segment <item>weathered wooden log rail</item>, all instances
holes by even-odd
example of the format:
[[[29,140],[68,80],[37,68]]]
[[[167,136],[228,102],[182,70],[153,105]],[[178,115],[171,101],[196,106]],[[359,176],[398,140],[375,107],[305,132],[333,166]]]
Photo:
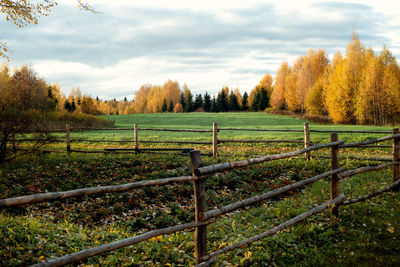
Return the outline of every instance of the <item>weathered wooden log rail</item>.
[[[65,129],[54,129],[47,132],[65,132],[66,136],[65,140],[66,144],[67,152],[86,153],[103,153],[108,151],[97,150],[91,151],[71,149],[71,143],[83,142],[94,143],[113,143],[126,144],[133,143],[134,145],[135,151],[139,152],[140,148],[139,144],[182,144],[205,145],[211,145],[213,158],[218,156],[218,144],[229,143],[283,143],[304,144],[305,149],[306,148],[313,145],[310,138],[310,133],[359,133],[382,134],[392,133],[388,131],[370,131],[348,130],[316,130],[310,129],[308,123],[304,123],[304,130],[288,129],[265,129],[243,128],[218,128],[217,122],[212,124],[212,129],[179,129],[157,128],[139,128],[137,123],[135,123],[133,128],[128,127],[120,128],[95,128],[91,127],[87,128],[77,127],[70,127],[68,124]],[[304,140],[272,140],[260,139],[256,140],[222,139],[218,139],[218,134],[222,131],[238,131],[261,132],[283,132],[304,133]],[[202,141],[188,141],[166,140],[143,140],[139,139],[139,131],[156,131],[177,132],[200,133],[212,133],[212,138],[210,142]],[[80,138],[76,139],[71,139],[71,131],[86,131],[91,131],[95,130],[100,131],[133,131],[134,136],[132,140],[102,140],[84,139]],[[370,145],[372,144],[386,141],[391,139],[380,138],[379,141],[373,140],[357,143],[347,144],[346,147],[373,148],[388,148],[391,146],[385,145]],[[16,151],[15,142],[38,141],[38,139],[16,139],[14,134],[12,142],[14,151]],[[310,152],[306,152],[305,159],[310,159],[311,155]],[[63,142],[63,140],[57,139],[47,142]],[[153,153],[148,151],[145,153]],[[117,148],[113,151],[116,152]]]
[[[392,190],[397,191],[400,186],[400,135],[398,129],[394,129],[392,135],[386,137],[368,141],[370,144],[393,139],[393,145],[392,162],[375,166],[367,166],[347,171],[339,167],[339,149],[357,147],[366,143],[364,142],[346,144],[338,139],[337,134],[331,134],[331,143],[314,145],[295,151],[287,153],[272,155],[235,162],[229,162],[207,166],[203,166],[200,151],[190,151],[193,175],[189,176],[167,178],[154,180],[146,180],[126,184],[85,188],[61,192],[52,192],[4,199],[0,199],[0,208],[4,208],[50,201],[81,197],[98,194],[125,192],[144,187],[166,185],[166,184],[193,181],[194,185],[195,213],[195,221],[193,222],[147,232],[133,237],[92,248],[84,250],[55,259],[51,259],[33,266],[61,266],[77,262],[98,255],[147,240],[153,237],[195,228],[196,265],[201,266],[207,266],[211,263],[216,261],[219,255],[275,234],[282,230],[311,216],[332,207],[331,211],[333,215],[337,216],[341,205],[347,205],[366,200]],[[212,175],[219,172],[265,162],[293,157],[326,148],[331,148],[331,171],[273,190],[263,194],[246,199],[207,211],[206,206],[205,179],[212,179]],[[265,232],[211,253],[207,253],[207,226],[220,216],[257,203],[313,183],[325,177],[331,177],[331,200],[276,226]],[[381,189],[363,196],[347,200],[344,195],[339,195],[339,182],[344,178],[371,171],[378,171],[389,167],[393,165],[393,183]]]
[[[91,187],[59,192],[52,192],[37,194],[5,199],[0,199],[0,207],[8,207],[31,204],[43,202],[48,201],[52,201],[87,196],[97,194],[101,194],[123,192],[131,191],[134,189],[151,186],[156,186],[163,185],[171,183],[192,181],[198,178],[195,176],[184,176],[182,177],[178,177],[166,178],[154,180],[146,180],[130,183],[118,185],[102,186]]]

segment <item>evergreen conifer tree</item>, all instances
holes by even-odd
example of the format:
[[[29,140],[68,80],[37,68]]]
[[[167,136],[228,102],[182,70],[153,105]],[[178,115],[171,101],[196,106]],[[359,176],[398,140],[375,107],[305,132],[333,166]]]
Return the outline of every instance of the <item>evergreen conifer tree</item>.
[[[240,107],[237,96],[232,92],[234,91],[231,91],[229,97],[229,109],[232,111],[240,111]]]
[[[187,112],[192,112],[193,110],[193,96],[190,91],[189,92],[186,99],[185,104],[185,106],[184,111]]]
[[[186,105],[185,101],[185,97],[183,91],[180,95],[180,98],[179,102],[181,105],[183,109],[184,111],[185,109],[185,103]]]
[[[219,112],[217,100],[216,100],[215,96],[214,96],[211,101],[210,110],[210,112]]]
[[[163,103],[161,108],[161,112],[164,113],[166,112],[168,107],[167,106],[166,100],[164,97]]]
[[[210,112],[211,106],[211,96],[206,92],[204,96],[204,109],[206,112]]]
[[[242,110],[248,110],[248,100],[249,96],[248,96],[247,92],[244,92],[242,99]]]
[[[173,112],[174,106],[174,104],[172,100],[171,99],[168,107],[168,112]]]

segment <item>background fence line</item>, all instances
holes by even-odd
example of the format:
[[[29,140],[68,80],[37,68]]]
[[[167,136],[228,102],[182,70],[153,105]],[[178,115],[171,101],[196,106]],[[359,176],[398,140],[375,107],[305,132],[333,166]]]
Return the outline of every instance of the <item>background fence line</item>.
[[[141,148],[138,144],[182,144],[205,145],[211,145],[211,152],[213,157],[218,157],[218,144],[229,143],[283,143],[304,144],[304,149],[313,145],[310,137],[310,133],[361,133],[382,134],[393,133],[388,131],[368,131],[346,130],[311,130],[308,123],[304,123],[304,130],[284,129],[266,129],[232,128],[219,128],[217,123],[213,122],[212,129],[177,129],[155,128],[140,128],[136,122],[133,128],[117,128],[71,127],[67,124],[65,129],[53,129],[48,132],[65,132],[66,151],[78,153],[102,153],[112,151],[117,152],[119,149],[109,149],[102,151],[88,151],[73,149],[71,147],[71,143],[83,142],[104,143],[134,143],[134,146],[130,149],[136,153],[147,151],[146,153],[152,153],[147,149]],[[265,139],[257,140],[219,139],[218,135],[222,131],[245,131],[268,132],[293,132],[304,133],[304,140],[269,140]],[[139,139],[139,131],[156,131],[179,132],[204,133],[212,133],[211,141],[188,141],[166,140],[143,140]],[[104,140],[84,139],[80,138],[76,139],[71,139],[71,132],[76,131],[84,131],[86,130],[105,130],[110,131],[119,130],[124,130],[133,131],[133,136],[132,140]],[[34,141],[51,142],[63,142],[62,139],[39,139],[29,138],[17,139],[13,133],[11,142],[14,151],[19,151],[16,147],[16,143]],[[377,148],[389,148],[392,146],[384,145],[370,145],[377,142],[376,139],[355,143],[346,144],[346,147]],[[305,153],[305,159],[311,159],[311,152]],[[378,139],[380,143],[389,140],[388,137]],[[60,152],[57,150],[47,150],[47,152]]]

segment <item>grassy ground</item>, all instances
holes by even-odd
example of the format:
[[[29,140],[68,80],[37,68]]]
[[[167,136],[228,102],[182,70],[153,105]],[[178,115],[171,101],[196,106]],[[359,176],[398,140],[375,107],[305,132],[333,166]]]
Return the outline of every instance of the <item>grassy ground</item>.
[[[2,210],[0,214],[0,266],[23,266],[135,235],[149,230],[194,220],[193,189],[191,182],[158,187],[144,188],[127,193],[102,195]],[[334,266],[400,266],[400,214],[399,210],[400,196],[398,192],[390,192],[366,202],[342,207],[338,218],[334,218],[326,211],[273,236],[219,257],[218,266],[322,266],[328,263]],[[22,157],[11,163],[0,166],[0,198],[50,191],[59,191],[90,186],[118,184],[141,180],[191,175],[189,156],[155,155],[128,155],[36,154]],[[329,180],[321,180],[311,186],[222,217],[208,227],[208,250],[212,251],[260,233],[308,209],[329,199]],[[323,172],[329,169],[329,161],[315,159],[305,162],[302,158],[269,162],[239,170],[221,173],[207,179],[206,187],[208,208],[213,208],[268,191]],[[188,231],[157,238],[98,257],[93,257],[80,265],[171,266],[186,266],[194,264],[193,232]],[[124,116],[111,116],[119,127],[130,127],[133,122],[139,123],[139,127],[180,128],[203,128],[215,121],[222,127],[255,127],[262,122],[265,127],[301,129],[303,121],[282,116],[254,113],[226,114],[151,114]],[[258,145],[233,144],[224,146],[218,159],[203,157],[205,165],[247,158],[251,155],[268,154],[297,149],[299,145]],[[344,180],[340,185],[340,191],[350,197],[355,197],[385,186],[391,181],[391,170],[387,169],[376,173],[368,173]],[[386,130],[390,128],[358,126],[311,125],[310,129],[363,129]],[[345,158],[347,153],[341,152],[340,166],[349,169],[372,163]],[[271,138],[292,138],[288,133],[272,133]],[[374,136],[349,135],[349,140],[369,139]],[[247,133],[235,132],[235,138],[255,138]],[[171,133],[166,133],[165,138],[186,139]],[[362,154],[373,152],[380,155],[385,151],[363,150]],[[90,133],[88,137],[102,137],[101,133]],[[320,135],[321,140],[327,137]],[[102,143],[95,145],[103,147]]]

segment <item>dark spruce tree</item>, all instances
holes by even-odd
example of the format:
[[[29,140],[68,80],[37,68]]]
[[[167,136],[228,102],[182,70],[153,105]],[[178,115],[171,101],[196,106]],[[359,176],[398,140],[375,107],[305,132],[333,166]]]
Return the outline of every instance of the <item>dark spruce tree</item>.
[[[258,107],[260,111],[264,111],[269,105],[268,91],[267,93],[267,91],[263,86],[260,91],[260,97]]]
[[[240,105],[238,101],[238,100],[237,96],[232,92],[234,91],[231,91],[229,97],[229,107],[230,111],[239,111],[241,110]]]
[[[259,111],[260,94],[258,90],[256,90],[254,96],[254,97],[251,104],[250,109],[251,111],[255,112]]]
[[[193,96],[190,91],[189,92],[186,98],[184,111],[186,112],[190,112],[194,111],[193,100]]]
[[[185,103],[186,105],[185,101],[185,97],[183,92],[181,92],[180,97],[179,103],[182,105],[183,110],[185,110]]]
[[[248,97],[249,97],[247,93],[248,92],[244,92],[242,99],[242,110],[246,111],[247,109],[248,111]]]
[[[217,97],[217,100],[218,112],[224,112],[229,111],[229,107],[228,96],[226,94],[224,89],[222,89],[219,93]]]
[[[69,112],[72,112],[71,104],[67,99],[64,103],[64,109]]]
[[[161,112],[163,113],[167,112],[167,107],[168,109],[166,100],[164,97],[163,103],[161,108]]]
[[[74,112],[76,109],[75,101],[73,100],[72,99],[71,106],[71,111],[69,112]]]
[[[197,94],[195,97],[194,104],[194,111],[197,111],[203,109],[204,105],[203,98],[201,94]]]
[[[210,110],[210,112],[219,112],[217,100],[216,100],[215,96],[214,96],[211,101]]]
[[[263,111],[267,108],[269,104],[269,100],[267,91],[265,88],[257,86],[256,89],[255,93],[254,98],[251,104],[251,110],[254,111]]]
[[[174,104],[172,100],[171,99],[168,107],[168,112],[173,112]]]
[[[46,103],[47,107],[47,110],[54,111],[55,111],[58,103],[58,101],[56,97],[53,93],[51,88],[49,85],[47,93],[48,95],[49,100],[47,104]]]
[[[204,109],[206,112],[210,112],[211,106],[211,96],[206,92],[204,96]]]

